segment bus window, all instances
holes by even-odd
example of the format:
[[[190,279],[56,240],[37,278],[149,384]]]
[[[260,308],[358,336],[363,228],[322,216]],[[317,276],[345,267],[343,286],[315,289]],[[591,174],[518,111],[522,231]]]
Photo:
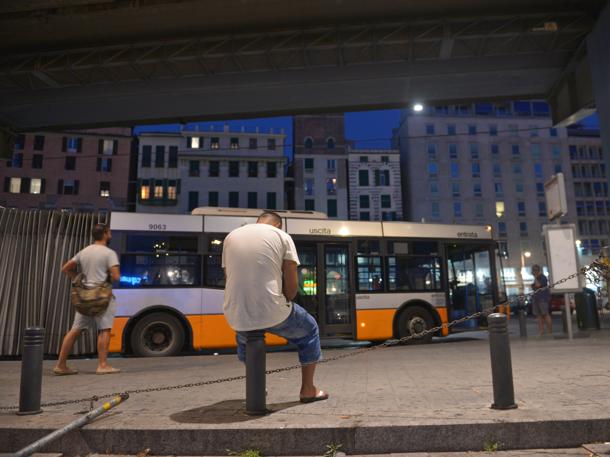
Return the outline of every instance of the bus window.
[[[207,253],[208,253],[205,257],[205,279],[204,281],[206,286],[212,287],[225,288],[225,281],[224,272],[222,268],[222,252],[224,239],[227,234],[217,234],[208,236]]]
[[[198,240],[196,236],[174,236],[163,234],[152,234],[138,235],[128,234],[126,238],[126,252],[150,252],[155,253],[160,252],[164,252],[178,253],[187,252],[198,253]]]
[[[357,256],[357,286],[359,292],[382,291],[383,289],[383,280],[382,261],[380,256]]]
[[[157,254],[122,254],[121,267],[120,286],[129,288],[142,287],[163,287],[167,286],[186,287],[200,287],[200,257],[195,255],[172,255],[168,253],[163,255]]]
[[[441,290],[441,277],[440,260],[438,257],[426,256],[389,256],[387,259],[388,277],[388,291],[418,291]]]

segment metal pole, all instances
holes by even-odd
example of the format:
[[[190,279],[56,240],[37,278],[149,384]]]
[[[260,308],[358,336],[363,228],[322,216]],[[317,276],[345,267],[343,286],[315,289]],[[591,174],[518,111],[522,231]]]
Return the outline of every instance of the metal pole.
[[[494,403],[490,407],[494,409],[513,409],[517,408],[514,399],[514,392],[510,346],[507,323],[507,315],[499,313],[493,313],[488,316],[488,322],[491,362],[493,386]]]
[[[518,312],[519,325],[520,331],[520,337],[523,338],[527,338],[527,324],[526,311],[523,306],[524,305],[520,305]]]
[[[92,420],[118,405],[129,398],[129,396],[126,392],[115,397],[111,401],[107,402],[83,416],[70,423],[62,428],[57,430],[13,454],[14,457],[24,457],[29,456],[40,450],[45,446],[58,438],[75,429],[82,427]]]
[[[264,337],[265,332],[261,330],[246,332],[246,413],[249,415],[264,415],[268,413],[266,406],[266,379],[265,375],[266,369],[266,353]]]
[[[43,360],[44,328],[33,327],[25,328],[22,356],[20,388],[19,407],[18,415],[30,415],[42,413],[41,404],[42,374]]]
[[[571,305],[570,294],[566,293],[564,295],[564,309],[566,326],[568,337],[571,341],[573,338],[572,326],[571,311]]]

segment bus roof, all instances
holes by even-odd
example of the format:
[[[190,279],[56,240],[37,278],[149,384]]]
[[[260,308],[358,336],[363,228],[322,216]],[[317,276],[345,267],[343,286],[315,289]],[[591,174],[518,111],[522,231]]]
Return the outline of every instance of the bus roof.
[[[327,219],[323,213],[316,213],[324,218],[305,218],[305,212],[300,212],[296,218],[293,211],[277,211],[284,219],[284,228],[289,234],[301,236],[372,237],[451,239],[475,239],[492,240],[491,226],[436,224],[408,222],[346,221]],[[115,212],[111,214],[111,229],[118,230],[157,232],[192,232],[227,233],[234,229],[246,224],[254,223],[262,210],[231,208],[212,208],[225,211],[211,211],[207,213],[208,208],[196,208],[196,215],[183,215]]]
[[[225,208],[227,207],[198,207],[191,211],[191,215],[216,216],[231,216],[254,217],[258,217],[266,209]],[[325,213],[315,211],[295,210],[275,210],[268,210],[272,211],[284,218],[324,219],[329,219]]]

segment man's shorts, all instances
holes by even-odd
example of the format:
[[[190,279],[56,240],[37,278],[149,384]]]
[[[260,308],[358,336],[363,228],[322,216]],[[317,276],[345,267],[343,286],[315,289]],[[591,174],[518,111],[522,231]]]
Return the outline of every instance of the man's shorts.
[[[75,317],[72,329],[78,329],[93,328],[94,323],[99,332],[100,330],[112,329],[114,317],[116,313],[116,304],[115,300],[111,300],[106,311],[102,315],[96,316],[86,316],[78,312],[75,313]]]
[[[532,310],[534,315],[537,316],[542,316],[550,314],[550,304],[549,300],[534,300],[532,306]]]
[[[263,330],[269,333],[285,338],[289,343],[297,346],[298,353],[300,364],[305,365],[315,363],[322,359],[319,330],[316,320],[304,308],[293,302],[293,308],[288,318],[279,324]],[[237,332],[237,344],[238,342],[237,354],[240,361],[245,362],[246,332]]]

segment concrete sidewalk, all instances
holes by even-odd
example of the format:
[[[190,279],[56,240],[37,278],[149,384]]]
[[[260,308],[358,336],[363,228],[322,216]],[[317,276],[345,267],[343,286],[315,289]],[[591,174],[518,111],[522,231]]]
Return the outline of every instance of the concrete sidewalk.
[[[489,408],[493,398],[488,344],[484,332],[438,341],[430,345],[393,347],[323,365],[318,368],[317,384],[332,395],[328,401],[305,405],[298,403],[299,370],[268,376],[268,405],[274,412],[264,418],[244,415],[244,383],[240,381],[166,392],[135,394],[125,403],[92,424],[49,447],[48,452],[134,454],[148,447],[153,454],[190,455],[225,455],[227,450],[260,449],[264,455],[322,455],[328,444],[342,444],[347,454],[369,454],[403,452],[434,452],[481,451],[486,444],[497,443],[501,449],[573,448],[589,442],[610,441],[610,330],[591,332],[591,337],[572,340],[531,337],[525,341],[514,336],[511,346],[516,397],[519,409],[499,412]],[[95,376],[96,360],[75,360],[70,363],[81,371],[77,376],[59,377],[51,375],[52,361],[45,362],[43,401],[48,402],[153,386],[180,384],[243,374],[243,368],[232,355],[179,357],[164,359],[118,358],[112,363],[125,371],[119,375]],[[9,413],[0,413],[0,452],[12,452],[74,419],[87,405],[45,408],[43,415],[19,417]],[[0,405],[15,404],[18,399],[20,362],[0,362]],[[267,369],[295,364],[296,354],[291,351],[268,354]],[[326,356],[355,349],[325,350]]]

